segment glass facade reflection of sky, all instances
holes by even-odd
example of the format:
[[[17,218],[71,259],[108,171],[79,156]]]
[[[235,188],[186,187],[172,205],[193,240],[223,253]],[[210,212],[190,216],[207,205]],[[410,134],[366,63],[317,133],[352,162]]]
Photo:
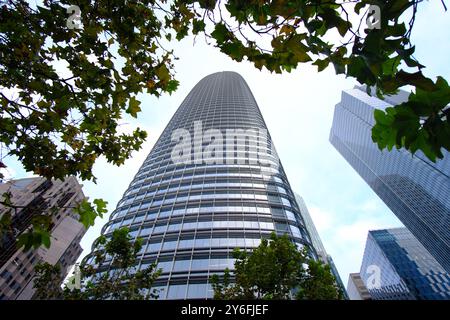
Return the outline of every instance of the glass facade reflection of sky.
[[[364,89],[356,88],[342,92],[342,101],[336,105],[330,137],[331,143],[379,196],[400,220],[448,272],[450,272],[450,154],[444,150],[444,158],[434,163],[427,159],[423,153],[419,151],[413,156],[405,150],[380,151],[371,138],[371,129],[374,124],[373,114],[375,109],[384,109],[407,98],[407,93],[401,92],[399,96],[389,97],[385,101],[367,95]]]
[[[361,268],[360,274],[373,299],[386,300],[402,299],[403,300],[431,300],[450,299],[450,276],[434,258],[429,253],[419,241],[405,228],[396,228],[392,229],[370,231],[367,240]],[[380,281],[379,286],[375,286],[373,266],[379,268]]]
[[[299,209],[284,171],[275,153],[268,153],[275,165],[267,166],[249,160],[255,156],[244,142],[236,140],[236,144],[245,146],[247,160],[212,164],[194,161],[190,164],[175,164],[170,157],[175,144],[172,140],[173,131],[184,127],[194,138],[194,122],[202,121],[202,130],[217,129],[224,135],[227,129],[267,129],[259,108],[247,84],[239,74],[232,72],[221,72],[207,76],[196,85],[181,104],[137,173],[102,231],[107,237],[115,229],[126,226],[130,229],[132,237],[141,237],[145,242],[139,256],[139,268],[145,267],[154,261],[164,271],[154,286],[161,291],[159,299],[210,298],[213,294],[208,279],[214,274],[223,274],[225,268],[234,268],[234,261],[231,254],[234,248],[253,249],[261,243],[261,239],[269,237],[270,233],[285,234],[300,248],[304,246],[311,248],[309,234],[306,230]],[[107,269],[109,265],[103,265],[101,269]],[[194,151],[194,139],[191,145]],[[311,255],[316,256],[312,248]],[[195,151],[191,156],[195,159]]]

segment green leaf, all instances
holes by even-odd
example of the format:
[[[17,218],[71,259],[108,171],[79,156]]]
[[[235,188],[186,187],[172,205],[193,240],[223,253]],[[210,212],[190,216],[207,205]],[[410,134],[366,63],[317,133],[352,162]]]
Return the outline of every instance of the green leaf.
[[[33,240],[33,236],[31,232],[25,232],[27,233],[23,233],[18,237],[17,246],[19,248],[23,247],[23,250],[26,251],[30,250],[34,243]]]
[[[409,73],[402,70],[401,70],[396,74],[396,78],[400,81],[405,85],[407,84],[412,85],[425,91],[432,91],[436,88],[432,80],[424,76],[421,71],[419,71],[415,73]]]
[[[309,47],[305,45],[301,42],[304,38],[304,35],[296,34],[295,36],[291,37],[291,38],[286,44],[286,49],[294,54],[296,61],[303,62],[307,62],[312,60],[310,56],[308,55]]]
[[[10,191],[7,191],[2,194],[2,198],[1,201],[2,201],[4,206],[11,207],[13,205],[11,200],[12,194]],[[3,166],[1,167],[5,167],[7,166]]]
[[[382,71],[384,75],[388,75],[389,76],[393,75],[397,72],[397,68],[399,65],[401,61],[402,60],[398,57],[394,57],[386,61],[382,64]]]
[[[396,37],[400,37],[404,36],[407,30],[406,31],[406,27],[404,23],[400,23],[402,24],[396,24],[393,26],[388,26],[386,29],[386,33],[391,36]]]
[[[137,113],[141,111],[141,108],[139,107],[140,103],[140,101],[136,100],[136,98],[135,97],[131,97],[129,102],[129,106],[127,110],[125,111],[128,113],[133,117],[135,118],[137,117]]]
[[[368,5],[368,3],[364,1],[360,1],[356,3],[354,10],[358,15],[360,14],[360,10],[366,6]]]
[[[47,248],[50,248],[50,233],[46,231],[43,231],[39,234],[41,234],[41,241],[43,245]],[[36,246],[40,246],[41,245],[40,243]]]
[[[226,43],[221,46],[221,51],[225,53],[233,59],[239,62],[242,61],[244,54],[243,48],[244,50],[244,48],[240,42],[228,42],[230,43]]]

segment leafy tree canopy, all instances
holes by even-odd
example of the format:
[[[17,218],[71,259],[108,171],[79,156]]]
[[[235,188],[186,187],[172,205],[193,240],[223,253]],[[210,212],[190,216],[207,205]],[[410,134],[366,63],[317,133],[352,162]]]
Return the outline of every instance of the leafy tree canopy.
[[[96,300],[112,299],[117,300],[145,300],[158,298],[157,290],[151,288],[154,282],[159,276],[162,270],[156,270],[156,264],[154,263],[141,270],[137,270],[137,254],[142,247],[141,240],[132,241],[127,228],[115,229],[109,241],[103,236],[96,240],[97,249],[94,253],[94,265],[88,264],[84,260],[80,266],[80,288],[70,288],[75,286],[75,276],[68,280],[70,284],[61,289],[62,275],[59,265],[55,266],[45,263],[40,264],[35,267],[36,277],[34,281],[35,295],[37,299]],[[110,269],[102,270],[96,267],[108,265],[107,260],[112,261]]]
[[[92,174],[92,166],[97,158],[103,156],[111,163],[121,165],[131,154],[132,150],[138,150],[146,137],[146,133],[138,128],[131,134],[119,133],[119,121],[125,113],[135,117],[140,110],[140,104],[135,95],[144,91],[157,96],[164,92],[172,92],[178,85],[170,73],[172,57],[171,52],[163,50],[159,43],[162,25],[157,15],[157,7],[153,1],[44,1],[44,5],[33,8],[26,0],[4,1],[0,9],[0,49],[1,53],[0,76],[1,99],[0,140],[8,150],[9,154],[17,157],[27,170],[48,178],[63,178],[69,175],[77,175],[83,179],[95,179]],[[68,28],[67,21],[69,17],[66,8],[74,4],[78,5],[81,11],[82,29]],[[66,73],[57,73],[64,68]]]
[[[329,267],[313,260],[308,257],[306,250],[299,251],[286,235],[279,237],[272,233],[270,240],[263,239],[261,244],[251,252],[236,249],[233,254],[236,259],[235,268],[232,274],[227,268],[222,279],[216,274],[211,277],[211,281],[215,299],[291,299],[297,290],[297,299],[340,299],[341,295]]]

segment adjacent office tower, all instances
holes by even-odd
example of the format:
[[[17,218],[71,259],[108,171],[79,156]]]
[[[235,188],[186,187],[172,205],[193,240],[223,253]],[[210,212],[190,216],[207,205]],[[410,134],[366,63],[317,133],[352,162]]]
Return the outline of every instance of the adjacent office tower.
[[[310,215],[306,205],[302,197],[296,193],[294,193],[296,200],[300,210],[301,216],[303,219],[306,228],[311,238],[311,243],[316,252],[319,259],[322,262],[329,265],[330,269],[336,280],[337,285],[339,286],[342,292],[345,299],[349,299],[347,293],[338,271],[331,256],[327,253],[322,242],[319,234]]]
[[[67,178],[63,181],[57,180],[47,180],[41,177],[30,178],[15,180],[0,184],[0,195],[6,192],[11,192],[11,203],[19,208],[16,210],[0,205],[0,216],[11,213],[11,230],[0,237],[0,300],[7,299],[32,299],[35,292],[33,286],[34,266],[41,262],[60,265],[63,279],[68,272],[68,268],[75,263],[82,251],[80,241],[85,232],[83,225],[78,222],[78,217],[71,208],[83,200],[84,196],[80,185],[74,177]],[[52,206],[62,207],[52,219],[51,246],[47,248],[43,246],[38,249],[25,252],[16,246],[17,237],[29,228],[33,216],[43,214],[49,214]]]
[[[347,293],[349,297],[350,300],[371,300],[371,296],[361,277],[359,273],[350,273],[349,276],[347,288]]]
[[[397,104],[407,99],[408,94],[401,92],[398,96],[388,97],[384,101],[367,95],[362,87],[342,92],[342,101],[336,105],[330,137],[330,141],[349,163],[362,177],[402,222],[444,268],[450,274],[450,154],[444,151],[444,158],[434,163],[429,160],[419,151],[413,156],[405,150],[380,151],[371,138],[371,129],[374,124],[373,114],[375,109],[383,109],[389,106]]]
[[[128,226],[133,237],[144,238],[144,246],[140,253],[140,268],[145,267],[156,261],[163,272],[155,284],[160,299],[208,298],[213,296],[209,283],[210,276],[216,273],[221,274],[226,268],[234,268],[234,261],[231,254],[234,248],[252,249],[258,246],[263,238],[267,237],[274,231],[279,234],[287,234],[299,247],[310,246],[310,240],[292,191],[282,167],[271,143],[263,117],[247,84],[239,74],[232,72],[220,72],[205,77],[190,92],[172,118],[134,178],[102,231],[107,237],[116,228]],[[106,270],[110,267],[104,264],[98,270]]]
[[[361,276],[373,299],[391,300],[396,299],[433,299],[450,299],[450,276],[415,237],[405,228],[384,229],[369,232],[360,272]]]

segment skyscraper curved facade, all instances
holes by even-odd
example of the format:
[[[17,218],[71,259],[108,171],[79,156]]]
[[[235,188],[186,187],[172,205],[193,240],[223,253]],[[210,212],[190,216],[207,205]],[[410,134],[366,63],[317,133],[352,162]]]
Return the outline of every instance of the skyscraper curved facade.
[[[310,254],[315,256],[301,214],[286,176],[272,145],[264,120],[256,102],[246,82],[239,74],[232,72],[218,72],[205,77],[190,92],[172,118],[134,178],[102,231],[107,237],[115,229],[126,226],[130,229],[132,237],[143,237],[144,245],[139,256],[139,268],[145,267],[156,261],[163,272],[155,284],[161,299],[207,298],[213,295],[209,282],[210,275],[223,273],[226,268],[234,269],[234,261],[231,254],[234,248],[251,249],[256,247],[274,231],[278,234],[288,234],[291,240],[300,248],[304,246],[310,249]],[[105,271],[109,265],[105,265],[100,268]]]

